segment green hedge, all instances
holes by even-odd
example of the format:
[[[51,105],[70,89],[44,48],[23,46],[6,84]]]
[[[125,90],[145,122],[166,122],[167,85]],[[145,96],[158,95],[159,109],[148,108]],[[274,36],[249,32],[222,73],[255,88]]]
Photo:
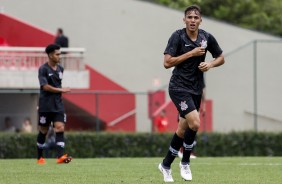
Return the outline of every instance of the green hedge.
[[[66,135],[66,152],[74,157],[79,158],[106,157],[163,157],[166,153],[173,133],[161,134],[139,133],[98,133],[98,134],[90,132],[82,133],[68,132]],[[197,141],[196,152],[198,156],[282,156],[282,133],[266,133],[244,132],[232,132],[227,134],[219,133],[202,133],[197,135]],[[0,136],[0,158],[36,158],[36,134],[12,134],[2,133]]]

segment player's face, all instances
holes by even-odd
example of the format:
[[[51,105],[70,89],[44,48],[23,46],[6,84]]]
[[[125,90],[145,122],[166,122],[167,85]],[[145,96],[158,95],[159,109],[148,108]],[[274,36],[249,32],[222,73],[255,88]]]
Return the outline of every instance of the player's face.
[[[197,11],[194,10],[187,12],[184,18],[183,19],[183,20],[186,25],[186,29],[188,29],[188,31],[193,32],[197,31],[200,24],[202,20],[201,17],[200,13]]]
[[[49,55],[51,61],[55,63],[59,63],[60,61],[61,51],[59,50],[55,50],[54,52]]]

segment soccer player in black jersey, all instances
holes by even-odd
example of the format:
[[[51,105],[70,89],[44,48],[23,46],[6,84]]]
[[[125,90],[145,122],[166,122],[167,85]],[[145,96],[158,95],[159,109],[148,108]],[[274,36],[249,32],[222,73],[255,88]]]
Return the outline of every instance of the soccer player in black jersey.
[[[190,155],[195,137],[200,125],[199,111],[203,88],[205,87],[203,72],[206,72],[212,68],[224,64],[224,59],[223,52],[213,35],[199,28],[199,26],[202,20],[200,7],[193,5],[186,8],[183,20],[186,25],[185,28],[175,31],[170,37],[166,48],[164,52],[164,67],[167,68],[175,67],[169,83],[169,94],[181,117],[176,132],[173,137],[167,154],[158,167],[163,175],[165,182],[174,182],[173,178],[171,174],[171,165],[177,155],[180,148],[182,145],[184,148],[183,157],[179,165],[181,177],[185,180],[192,180],[192,174],[190,168]],[[206,53],[208,50],[215,59],[209,62],[205,60]]]
[[[64,141],[64,132],[66,120],[66,116],[62,99],[62,93],[70,92],[70,88],[62,88],[62,82],[64,69],[60,64],[59,66],[61,52],[60,50],[60,46],[55,44],[51,44],[46,47],[45,51],[48,56],[48,61],[39,68],[38,76],[40,85],[40,91],[38,113],[39,118],[38,122],[39,132],[37,138],[37,148],[38,152],[37,163],[40,164],[46,164],[43,155],[44,145],[46,137],[49,127],[52,122],[55,132],[56,136],[57,158],[57,163],[69,163],[72,159],[71,157],[64,153],[65,142]]]

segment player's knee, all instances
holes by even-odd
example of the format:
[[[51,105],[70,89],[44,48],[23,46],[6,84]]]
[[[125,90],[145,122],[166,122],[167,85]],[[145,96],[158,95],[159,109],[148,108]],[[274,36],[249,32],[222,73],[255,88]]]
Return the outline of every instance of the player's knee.
[[[178,128],[176,131],[176,133],[178,136],[179,137],[184,138],[185,129]]]
[[[192,129],[194,131],[198,131],[198,130],[200,127],[200,121],[198,120],[196,120],[192,122],[189,127],[191,128],[189,129]]]
[[[64,132],[65,127],[64,124],[59,124],[61,125],[56,125],[55,128],[55,132]]]
[[[45,127],[39,126],[39,131],[43,134],[47,134],[48,130],[48,127]]]

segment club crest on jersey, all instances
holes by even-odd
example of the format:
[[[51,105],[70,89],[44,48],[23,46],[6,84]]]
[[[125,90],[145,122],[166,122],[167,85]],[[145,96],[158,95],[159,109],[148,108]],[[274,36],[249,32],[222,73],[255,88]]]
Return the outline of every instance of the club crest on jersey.
[[[59,74],[59,78],[62,79],[63,79],[63,73],[61,72],[57,73]]]
[[[200,44],[202,48],[206,48],[207,46],[207,41],[206,40],[202,40]]]
[[[46,117],[42,116],[40,118],[40,122],[41,124],[45,124],[46,122]]]
[[[188,104],[187,106],[186,101],[181,101],[181,103],[179,104],[181,108],[182,111],[184,111],[188,108]]]

